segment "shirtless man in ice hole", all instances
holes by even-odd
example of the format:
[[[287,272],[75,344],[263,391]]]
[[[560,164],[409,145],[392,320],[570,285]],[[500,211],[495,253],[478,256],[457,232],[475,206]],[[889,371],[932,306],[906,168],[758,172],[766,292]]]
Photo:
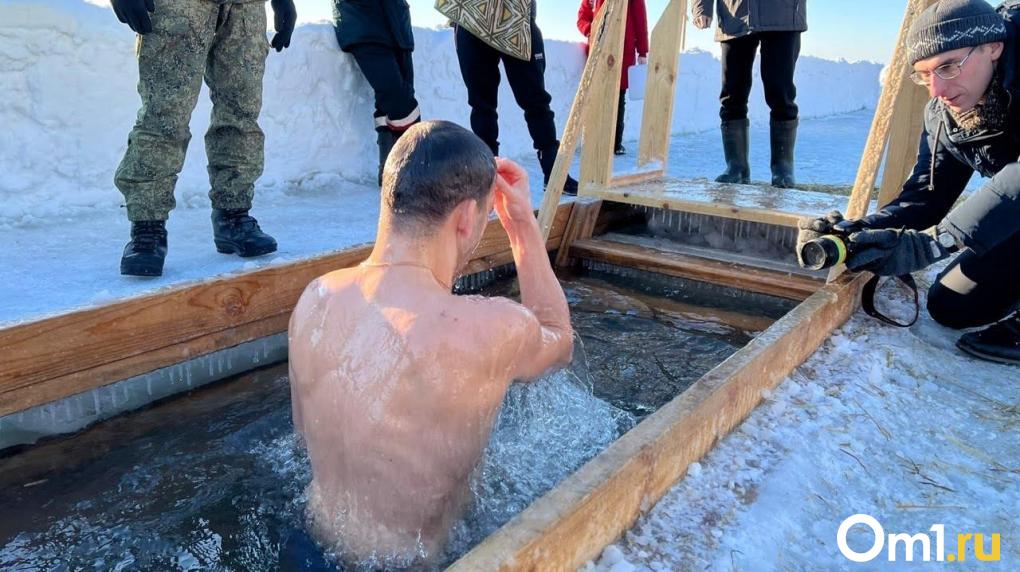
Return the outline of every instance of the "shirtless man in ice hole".
[[[357,267],[332,272],[313,281],[301,296],[289,324],[290,374],[295,429],[305,438],[314,475],[309,490],[309,516],[317,538],[352,562],[369,560],[383,566],[415,566],[434,560],[442,551],[449,531],[467,501],[469,480],[486,446],[494,418],[511,381],[534,378],[571,360],[572,332],[565,296],[552,270],[531,204],[528,177],[521,167],[506,159],[494,158],[488,147],[472,133],[449,122],[426,122],[413,127],[398,141],[385,165],[377,240],[369,258]],[[520,283],[521,304],[505,298],[451,295],[451,285],[479,242],[493,207],[508,235]]]

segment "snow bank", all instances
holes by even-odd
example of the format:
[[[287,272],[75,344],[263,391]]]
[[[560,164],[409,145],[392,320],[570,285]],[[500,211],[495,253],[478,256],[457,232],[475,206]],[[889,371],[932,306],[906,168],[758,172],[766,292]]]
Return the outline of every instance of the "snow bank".
[[[4,128],[0,137],[0,225],[25,224],[49,218],[117,208],[123,200],[111,182],[139,106],[133,34],[107,8],[75,0],[37,0],[30,3],[6,2],[0,8],[0,78],[5,100],[0,115]],[[287,193],[335,187],[346,180],[364,182],[372,178],[377,162],[371,116],[373,104],[372,92],[349,56],[339,52],[331,26],[309,23],[298,28],[291,49],[269,55],[262,125],[267,135],[267,169],[259,184],[259,201],[285,198]],[[827,115],[870,107],[878,100],[878,64],[836,62],[804,57],[798,67],[799,102],[804,117]],[[425,116],[468,124],[469,111],[450,31],[416,28],[416,86]],[[674,132],[699,131],[716,127],[719,63],[709,52],[693,51],[682,57]],[[550,40],[547,44],[547,80],[561,130],[584,62],[581,44]],[[206,95],[202,95],[191,124],[193,139],[177,191],[179,206],[205,206],[207,188],[203,139],[211,108]],[[506,82],[501,87],[501,142],[504,155],[531,157],[531,142]],[[632,103],[628,108],[627,139],[638,137],[641,109]],[[752,101],[752,114],[756,121],[767,121],[767,109],[757,88]]]

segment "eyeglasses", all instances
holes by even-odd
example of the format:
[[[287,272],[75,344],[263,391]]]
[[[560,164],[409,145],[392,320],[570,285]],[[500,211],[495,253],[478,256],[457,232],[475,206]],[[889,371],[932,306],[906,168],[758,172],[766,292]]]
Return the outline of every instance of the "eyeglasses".
[[[912,72],[909,77],[915,83],[922,86],[930,86],[932,73],[943,80],[949,80],[954,79],[961,75],[963,66],[978,46],[974,46],[963,59],[958,62],[952,62],[941,65],[931,71]]]

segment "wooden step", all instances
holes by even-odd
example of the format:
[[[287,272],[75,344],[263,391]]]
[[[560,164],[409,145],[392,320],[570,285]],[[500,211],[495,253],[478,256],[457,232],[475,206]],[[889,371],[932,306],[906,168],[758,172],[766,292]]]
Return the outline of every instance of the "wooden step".
[[[632,244],[602,239],[582,239],[572,243],[570,256],[604,262],[620,266],[737,288],[743,290],[797,300],[803,300],[824,286],[824,280],[792,273],[753,267],[747,265],[693,256]]]

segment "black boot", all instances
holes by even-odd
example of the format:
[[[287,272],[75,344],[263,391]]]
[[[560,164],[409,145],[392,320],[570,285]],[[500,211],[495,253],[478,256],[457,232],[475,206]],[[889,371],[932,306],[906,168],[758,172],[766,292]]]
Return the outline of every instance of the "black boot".
[[[771,160],[772,185],[781,188],[791,188],[795,187],[794,166],[794,153],[798,123],[798,119],[786,121],[771,120],[770,126]]]
[[[213,209],[212,218],[214,240],[218,253],[237,254],[242,257],[253,257],[275,252],[277,248],[277,242],[273,238],[261,230],[256,219],[250,216],[247,209]]]
[[[1020,313],[980,331],[964,334],[957,342],[957,347],[969,354],[985,360],[1008,364],[1020,365]]]
[[[622,144],[622,140],[625,124],[626,96],[626,91],[621,89],[618,105],[618,111],[614,147],[614,155],[624,155],[626,151]]]
[[[548,184],[557,157],[559,146],[558,141],[556,146],[543,150],[538,151],[538,157],[544,176],[544,185]],[[572,196],[576,196],[578,191],[578,182],[568,174],[563,189],[562,194]]]
[[[379,150],[378,185],[382,187],[382,180],[385,164],[392,149],[398,138],[397,134],[387,127],[377,127],[377,142]]]
[[[122,257],[120,271],[122,275],[155,277],[161,276],[167,251],[167,234],[164,221],[138,221],[132,222],[131,235],[131,241],[125,246]]]
[[[725,172],[716,178],[716,182],[746,184],[750,182],[750,169],[748,161],[749,147],[749,120],[745,119],[722,121],[721,130],[724,152],[727,168]]]

